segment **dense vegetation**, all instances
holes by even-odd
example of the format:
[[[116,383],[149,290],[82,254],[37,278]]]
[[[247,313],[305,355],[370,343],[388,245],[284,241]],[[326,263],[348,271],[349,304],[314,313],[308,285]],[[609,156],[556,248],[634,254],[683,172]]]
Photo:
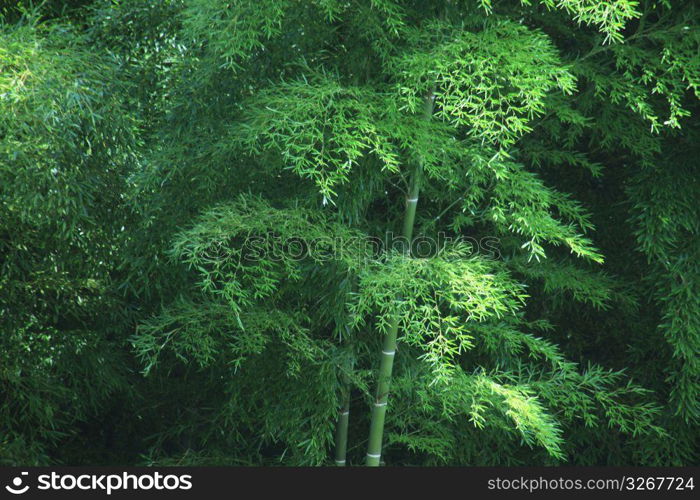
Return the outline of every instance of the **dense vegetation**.
[[[0,464],[23,464],[440,465],[690,465],[698,463],[700,304],[700,16],[694,0],[76,0],[1,3],[0,36]]]

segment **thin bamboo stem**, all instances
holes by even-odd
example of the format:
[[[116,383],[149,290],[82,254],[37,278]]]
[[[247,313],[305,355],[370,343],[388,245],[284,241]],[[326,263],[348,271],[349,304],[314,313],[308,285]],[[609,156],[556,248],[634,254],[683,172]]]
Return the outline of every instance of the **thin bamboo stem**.
[[[396,350],[399,319],[397,315],[391,319],[389,329],[384,337],[381,355],[376,396],[373,404],[366,460],[366,466],[379,466],[381,461],[382,445],[386,412]],[[423,168],[422,161],[418,161],[413,167],[411,173],[409,190],[406,199],[403,223],[402,236],[405,240],[407,255],[410,255],[410,250],[415,222],[415,216],[420,190]],[[431,90],[425,98],[423,119],[429,120],[432,115],[434,106],[434,90]],[[401,296],[396,298],[401,301]]]
[[[344,403],[339,412],[339,414],[336,429],[335,442],[336,446],[335,459],[335,465],[342,467],[346,465],[347,443],[349,422],[350,402],[350,391],[347,390],[344,399]]]

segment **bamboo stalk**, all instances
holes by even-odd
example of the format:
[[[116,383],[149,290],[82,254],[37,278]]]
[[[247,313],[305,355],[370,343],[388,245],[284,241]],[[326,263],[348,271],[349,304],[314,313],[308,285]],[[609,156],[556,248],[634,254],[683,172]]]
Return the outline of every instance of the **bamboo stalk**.
[[[394,361],[397,344],[398,325],[399,319],[397,315],[391,319],[388,331],[384,338],[381,355],[376,396],[373,404],[366,461],[366,466],[379,466],[381,461],[382,445],[385,419]],[[411,174],[404,215],[402,235],[407,244],[406,252],[409,256],[412,239],[423,168],[422,162],[418,161],[413,167]],[[431,90],[424,100],[424,112],[423,117],[428,121],[432,115],[434,106],[434,90]],[[396,298],[401,301],[401,296]]]
[[[344,391],[343,404],[340,409],[336,426],[335,443],[335,464],[340,467],[346,466],[347,440],[349,423],[350,401],[350,389],[349,384],[346,384],[346,390]]]

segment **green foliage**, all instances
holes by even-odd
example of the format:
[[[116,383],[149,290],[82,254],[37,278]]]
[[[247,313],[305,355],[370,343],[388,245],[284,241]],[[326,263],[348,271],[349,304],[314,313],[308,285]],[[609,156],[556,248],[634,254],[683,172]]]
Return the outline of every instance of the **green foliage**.
[[[31,17],[16,25],[0,24],[0,256],[0,381],[3,404],[0,413],[0,462],[8,464],[46,464],[50,447],[74,434],[73,424],[100,414],[109,397],[128,392],[125,353],[119,346],[128,317],[114,289],[110,273],[116,261],[115,244],[122,220],[120,195],[136,147],[134,118],[120,105],[118,80],[108,58],[100,59],[86,47],[79,35],[64,25],[41,26]]]
[[[373,154],[384,169],[395,172],[399,169],[398,156],[392,144],[391,120],[384,117],[386,106],[392,104],[373,93],[359,88],[344,88],[331,78],[312,75],[310,80],[279,84],[270,89],[258,92],[254,98],[244,103],[244,121],[231,129],[231,136],[234,145],[252,155],[259,155],[270,148],[279,152],[281,163],[298,175],[312,179],[325,197],[330,198],[335,194],[333,187],[348,180],[349,172],[363,156]]]
[[[263,1],[238,0],[233,2],[202,0],[186,0],[185,27],[192,36],[206,40],[207,48],[228,65],[235,68],[238,60],[249,57],[253,53],[259,50],[264,50],[264,40],[279,34],[282,18],[292,2],[267,0]]]
[[[432,366],[436,379],[432,382],[452,383],[455,358],[473,346],[472,323],[511,314],[522,304],[525,298],[521,285],[511,280],[503,269],[499,269],[497,263],[478,258],[469,257],[470,249],[462,244],[442,251],[437,257],[425,259],[407,258],[401,255],[389,257],[386,262],[381,262],[362,271],[359,277],[359,292],[357,302],[351,305],[355,325],[364,323],[365,317],[376,311],[376,329],[386,334],[392,318],[397,318],[401,333],[400,342],[418,347],[426,351],[421,357]]]
[[[696,158],[700,68],[697,7],[691,2],[612,0],[394,1],[100,0],[7,9],[0,27],[0,407],[0,464],[33,464],[89,462],[205,465],[330,465],[337,413],[351,394],[347,463],[360,464],[379,375],[377,364],[383,340],[399,331],[381,451],[389,465],[521,465],[544,464],[688,465],[697,462],[700,316],[700,236]],[[426,255],[395,249],[391,239],[402,224],[420,239],[437,242]]]
[[[508,147],[520,136],[530,130],[528,122],[544,111],[544,99],[551,90],[558,89],[570,95],[575,89],[575,79],[561,63],[551,42],[542,34],[512,22],[502,21],[490,23],[481,31],[468,31],[462,26],[453,26],[440,22],[429,23],[406,33],[408,43],[417,48],[400,55],[394,64],[400,83],[400,92],[408,109],[414,111],[418,108],[420,97],[434,86],[436,95],[437,116],[467,130],[480,139]]]
[[[672,355],[678,362],[668,375],[673,385],[671,399],[676,413],[687,422],[696,422],[700,414],[700,365],[698,361],[698,332],[700,313],[695,294],[699,285],[697,277],[698,266],[700,221],[697,200],[700,194],[695,165],[682,157],[674,164],[673,172],[668,169],[657,168],[644,170],[636,176],[630,190],[630,195],[635,204],[633,214],[639,250],[643,252],[650,263],[649,292],[660,307],[660,327],[672,348]],[[697,149],[692,145],[689,150],[682,151],[687,154]]]

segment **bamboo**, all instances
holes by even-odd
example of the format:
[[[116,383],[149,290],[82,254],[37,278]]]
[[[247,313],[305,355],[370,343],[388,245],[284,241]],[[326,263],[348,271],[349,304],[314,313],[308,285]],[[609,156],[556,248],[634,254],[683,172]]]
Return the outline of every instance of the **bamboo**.
[[[376,396],[373,404],[366,461],[366,466],[379,466],[381,461],[381,454],[385,419],[393,367],[397,344],[398,325],[399,319],[395,315],[391,320],[389,329],[384,338],[381,355]],[[418,161],[413,167],[411,174],[409,189],[406,200],[403,224],[402,235],[406,243],[406,252],[409,256],[412,239],[423,168],[422,162]],[[424,104],[424,112],[423,116],[427,121],[432,116],[434,105],[434,90],[425,97]],[[398,296],[396,300],[402,300]]]
[[[340,409],[336,426],[335,443],[335,464],[340,467],[346,466],[346,460],[347,442],[349,421],[350,403],[350,387],[347,383],[343,401],[343,405]]]

